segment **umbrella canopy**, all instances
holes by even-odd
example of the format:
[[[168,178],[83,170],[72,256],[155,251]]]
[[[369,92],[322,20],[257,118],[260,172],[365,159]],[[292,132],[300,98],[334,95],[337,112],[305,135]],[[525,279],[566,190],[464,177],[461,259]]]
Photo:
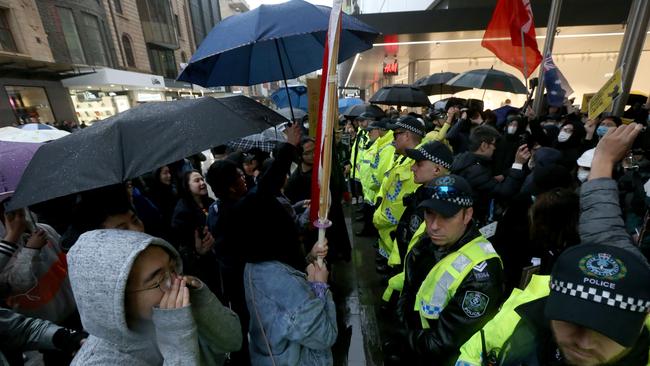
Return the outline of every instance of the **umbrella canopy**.
[[[243,96],[216,99],[209,97],[197,99],[168,102],[149,103],[135,107],[78,132],[44,145],[36,154],[26,169],[10,204],[10,208],[19,208],[58,197],[122,182],[151,171],[159,167],[234,139],[255,133],[285,121],[285,118],[253,100]]]
[[[509,73],[498,70],[496,70],[492,69],[480,69],[468,71],[460,74],[448,81],[448,85],[460,87],[494,90],[514,93],[517,94],[527,94],[528,91],[525,85],[515,76]]]
[[[9,197],[15,190],[25,169],[35,153],[40,148],[42,144],[38,143],[10,142],[0,141],[0,155],[3,159],[0,159],[0,201]]]
[[[18,128],[25,130],[58,130],[58,129],[52,126],[46,124],[36,123],[29,123],[22,125],[18,126]]]
[[[0,141],[16,142],[39,143],[55,140],[70,134],[69,132],[56,129],[24,129],[13,127],[4,127],[0,129]]]
[[[302,85],[298,85],[294,86],[289,86],[288,89],[289,90],[288,95],[286,89],[280,89],[271,94],[271,98],[276,106],[279,108],[287,108],[290,106],[288,96],[289,95],[291,99],[291,105],[294,109],[294,114],[295,118],[299,118],[297,114],[295,109],[301,109],[306,111],[308,108],[308,99],[307,90],[306,86]]]
[[[364,101],[358,98],[342,98],[338,100],[338,103],[339,113],[343,113],[345,111],[351,106],[360,105],[364,104]]]
[[[290,108],[286,107],[285,108],[281,108],[276,111],[279,114],[286,118],[287,122],[291,120],[291,112]],[[293,112],[295,118],[297,119],[301,119],[307,115],[307,112],[301,109],[294,109]]]
[[[509,105],[504,105],[504,106],[494,109],[492,112],[496,115],[497,119],[497,126],[501,126],[504,122],[505,124],[508,114],[513,110],[518,112],[519,110],[520,109]]]
[[[444,110],[445,112],[452,106],[466,106],[467,104],[467,99],[454,97],[449,97],[451,98],[445,98],[438,101],[434,102],[433,107],[436,110]]]
[[[198,48],[181,74],[178,79],[206,87],[217,86],[240,85],[244,86],[285,79],[291,79],[322,68],[325,39],[329,24],[330,7],[314,5],[302,0],[293,0],[276,5],[262,5],[253,10],[226,18],[215,26]],[[342,14],[339,54],[339,63],[359,53],[372,48],[372,43],[379,33],[374,29],[355,18],[346,14]]]
[[[385,117],[384,111],[379,107],[375,105],[371,104],[358,104],[360,105],[349,106],[343,113],[343,115],[348,118],[355,118],[359,116],[364,113],[368,113],[372,115],[375,119],[379,119]]]
[[[370,103],[388,105],[407,106],[412,107],[429,106],[430,102],[426,94],[416,87],[409,85],[396,84],[396,85],[387,86],[383,87],[370,98]]]
[[[413,86],[417,87],[428,95],[454,94],[458,92],[470,89],[469,87],[464,87],[447,85],[446,83],[454,77],[458,75],[458,73],[448,72],[443,72],[439,73],[436,73],[419,79],[413,83]]]

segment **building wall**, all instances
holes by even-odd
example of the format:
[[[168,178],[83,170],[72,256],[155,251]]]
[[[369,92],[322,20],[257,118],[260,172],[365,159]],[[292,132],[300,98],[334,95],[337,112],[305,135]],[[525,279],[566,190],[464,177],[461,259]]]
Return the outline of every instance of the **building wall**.
[[[113,4],[113,0],[102,0],[103,6],[108,17],[108,25],[110,29],[113,47],[117,50],[117,65],[121,68],[129,70],[150,73],[151,69],[137,6],[135,0],[121,0],[122,13],[121,14],[116,11]],[[135,68],[131,67],[127,64],[122,41],[122,36],[126,33],[130,37],[135,64]],[[115,32],[117,28],[120,32]]]
[[[68,50],[63,31],[59,14],[57,10],[57,6],[72,10],[74,17],[77,29],[85,56],[87,62],[90,59],[96,48],[101,46],[93,41],[85,30],[83,20],[84,13],[96,16],[99,24],[100,34],[106,55],[106,64],[101,66],[113,67],[117,62],[116,51],[109,32],[107,17],[103,7],[97,0],[36,0],[36,1],[52,52],[55,61],[62,63],[72,63],[72,59]]]
[[[48,100],[56,121],[59,122],[66,120],[76,120],[75,112],[70,98],[68,89],[64,87],[59,81],[33,80],[24,79],[0,78],[0,127],[9,126],[16,122],[16,116],[9,102],[9,97],[4,86],[31,86],[44,88],[47,94]]]
[[[188,27],[187,21],[192,21],[184,14],[190,9],[187,9],[187,4],[185,0],[172,0],[172,10],[175,17],[178,21],[178,27],[176,27],[179,45],[179,49],[174,51],[177,68],[180,74],[181,67],[181,63],[187,63],[191,57],[195,49],[194,38],[192,33],[188,34],[188,29],[193,29],[190,23]]]
[[[54,61],[48,40],[40,15],[39,10],[34,0],[0,0],[0,7],[8,9],[10,12],[9,21],[13,36],[20,54],[28,55],[33,59],[41,61]]]

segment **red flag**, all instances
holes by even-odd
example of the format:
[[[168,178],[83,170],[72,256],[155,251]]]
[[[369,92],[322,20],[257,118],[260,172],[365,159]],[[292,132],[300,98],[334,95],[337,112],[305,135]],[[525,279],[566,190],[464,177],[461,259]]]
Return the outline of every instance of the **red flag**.
[[[528,78],[541,62],[542,56],[538,48],[532,11],[529,0],[498,0],[490,22],[485,32],[481,45],[494,53],[502,61],[518,69]],[[522,30],[523,34],[524,49],[522,49]]]

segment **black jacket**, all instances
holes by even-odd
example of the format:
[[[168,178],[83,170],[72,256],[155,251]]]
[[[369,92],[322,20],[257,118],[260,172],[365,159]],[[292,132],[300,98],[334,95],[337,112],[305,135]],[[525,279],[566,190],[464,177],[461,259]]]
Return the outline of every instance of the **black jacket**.
[[[420,358],[424,364],[431,364],[431,360],[437,360],[436,365],[453,365],[459,354],[459,349],[472,335],[478,331],[496,314],[504,296],[503,285],[503,271],[499,258],[493,258],[474,267],[465,278],[452,298],[442,312],[437,320],[429,320],[429,329],[422,329],[419,313],[414,310],[415,297],[422,283],[432,268],[447,255],[457,250],[480,235],[471,222],[468,229],[458,242],[449,248],[441,250],[432,243],[429,238],[425,237],[416,244],[407,255],[405,261],[405,277],[404,286],[397,305],[397,315],[402,325],[408,329],[408,339],[411,349],[418,354],[425,356]],[[482,315],[475,317],[468,314],[463,305],[465,297],[470,292],[474,293],[479,292],[488,299]]]
[[[510,169],[508,174],[502,182],[498,182],[494,177],[490,159],[481,155],[470,152],[466,152],[457,156],[454,160],[451,170],[453,174],[459,175],[466,179],[472,188],[473,192],[474,206],[474,213],[473,217],[479,221],[479,223],[484,224],[489,214],[490,199],[495,199],[502,202],[508,200],[518,193],[526,175],[522,169]]]
[[[400,257],[403,263],[408,247],[408,245],[421,224],[424,220],[424,209],[418,209],[418,205],[424,200],[431,197],[425,197],[426,190],[425,186],[419,186],[415,192],[403,197],[403,202],[405,209],[396,228],[396,235],[395,240],[397,241]]]
[[[547,297],[519,305],[515,310],[520,315],[521,319],[515,328],[512,334],[500,350],[491,352],[487,357],[492,360],[496,360],[498,365],[559,366],[567,365],[554,340],[549,322],[544,315],[544,309]],[[650,338],[648,330],[644,327],[638,340],[628,353],[621,359],[609,365],[614,366],[646,366],[648,359],[648,350],[650,346]],[[484,337],[491,337],[488,333]]]

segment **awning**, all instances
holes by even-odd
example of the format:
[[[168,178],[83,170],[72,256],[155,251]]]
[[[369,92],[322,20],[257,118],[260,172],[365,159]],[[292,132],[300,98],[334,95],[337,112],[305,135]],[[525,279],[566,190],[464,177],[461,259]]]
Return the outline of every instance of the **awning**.
[[[94,73],[62,79],[62,84],[67,88],[109,87],[122,86],[134,88],[144,88],[165,89],[165,81],[162,76],[128,71],[119,70],[108,68],[97,68]]]

